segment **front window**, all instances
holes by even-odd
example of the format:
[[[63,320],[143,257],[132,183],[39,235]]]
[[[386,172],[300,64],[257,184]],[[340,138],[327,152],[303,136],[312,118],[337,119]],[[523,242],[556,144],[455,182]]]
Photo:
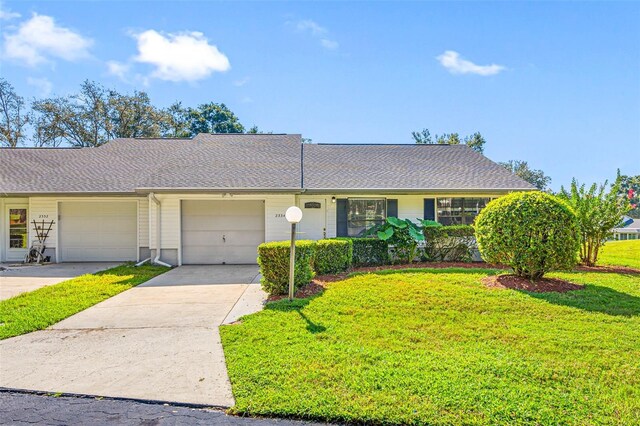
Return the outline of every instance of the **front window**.
[[[9,208],[9,248],[14,249],[27,249],[27,244],[28,227],[27,222],[27,208]]]
[[[348,236],[353,237],[359,236],[367,230],[376,225],[381,224],[386,220],[386,199],[347,199],[347,208],[348,212],[347,217]]]
[[[438,222],[444,225],[471,225],[480,211],[484,208],[491,199],[492,198],[438,198],[437,202],[438,208]]]

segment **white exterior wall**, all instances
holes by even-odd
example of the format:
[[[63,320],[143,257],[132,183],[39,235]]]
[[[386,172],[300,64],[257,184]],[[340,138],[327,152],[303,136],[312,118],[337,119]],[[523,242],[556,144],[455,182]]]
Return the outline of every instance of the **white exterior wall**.
[[[326,207],[326,216],[327,238],[331,238],[336,237],[336,203],[332,203],[332,196],[337,199],[354,198],[381,199],[398,199],[398,217],[401,219],[409,219],[413,221],[424,216],[424,199],[429,198],[488,198],[495,198],[506,194],[506,192],[502,193],[493,193],[475,194],[420,194],[398,195],[364,194],[343,194],[317,195],[305,194],[298,196],[296,202],[299,207],[302,207],[305,201],[311,200],[324,199]],[[437,219],[437,203],[436,205],[436,221]]]
[[[236,194],[225,196],[221,194],[156,194],[156,198],[161,202],[161,250],[178,250],[178,263],[181,263],[181,200],[261,200],[265,202],[265,241],[287,240],[289,233],[289,225],[284,216],[286,209],[295,204],[295,194]],[[150,201],[149,206],[149,240],[151,249],[156,249],[156,204]]]
[[[32,221],[40,222],[43,220],[46,222],[53,220],[54,223],[46,241],[46,246],[50,249],[56,249],[58,246],[58,224],[59,218],[58,207],[60,202],[71,201],[91,202],[94,201],[111,201],[115,202],[126,201],[138,201],[138,243],[139,247],[147,247],[149,238],[148,209],[148,198],[130,197],[68,197],[60,196],[50,197],[45,196],[41,197],[17,198],[6,198],[0,199],[0,223],[2,224],[0,232],[0,261],[6,260],[6,229],[8,221],[4,212],[6,204],[18,204],[23,203],[28,205],[29,235],[29,243],[37,239],[33,228]],[[52,257],[52,261],[58,260]],[[55,252],[57,257],[57,249]]]

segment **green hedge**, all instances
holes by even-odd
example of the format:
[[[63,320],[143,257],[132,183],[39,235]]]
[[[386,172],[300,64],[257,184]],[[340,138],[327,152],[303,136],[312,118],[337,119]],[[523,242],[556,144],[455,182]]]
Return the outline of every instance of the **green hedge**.
[[[282,295],[288,293],[290,241],[281,241],[275,242],[264,243],[258,246],[258,261],[262,278],[261,282],[264,290],[272,295]],[[296,290],[311,282],[314,276],[312,265],[314,253],[315,242],[307,240],[296,241],[296,253],[294,286]]]
[[[351,266],[353,257],[353,244],[351,240],[328,239],[316,241],[315,248],[315,253],[313,259],[313,269],[318,274],[332,274],[345,271]]]
[[[352,265],[355,267],[362,266],[374,266],[385,265],[390,263],[388,243],[376,238],[337,238],[337,240],[351,240],[353,247]]]
[[[474,227],[467,225],[457,225],[443,226],[435,225],[433,226],[424,226],[423,231],[425,236],[424,259],[430,261],[472,262],[473,257],[472,252],[476,247],[475,234]]]

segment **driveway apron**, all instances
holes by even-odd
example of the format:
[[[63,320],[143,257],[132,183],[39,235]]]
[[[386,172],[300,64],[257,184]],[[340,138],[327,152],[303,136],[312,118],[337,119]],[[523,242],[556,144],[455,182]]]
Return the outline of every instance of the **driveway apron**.
[[[199,404],[228,408],[234,403],[218,329],[220,324],[234,320],[237,316],[261,310],[266,295],[258,288],[258,266],[204,266],[179,267],[58,323],[48,329],[9,339],[0,342],[0,386],[12,388]]]

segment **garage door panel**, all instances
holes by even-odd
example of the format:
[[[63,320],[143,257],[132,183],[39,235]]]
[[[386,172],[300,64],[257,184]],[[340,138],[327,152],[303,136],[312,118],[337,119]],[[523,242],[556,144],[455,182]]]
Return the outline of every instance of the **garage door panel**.
[[[59,236],[61,261],[65,262],[78,261],[124,261],[137,259],[137,202],[101,202],[61,202],[59,207],[60,221],[60,231]]]
[[[183,200],[182,205],[182,264],[216,264],[225,263],[229,264],[256,263],[257,253],[257,246],[264,241],[265,220],[264,215],[264,201],[226,201]]]

